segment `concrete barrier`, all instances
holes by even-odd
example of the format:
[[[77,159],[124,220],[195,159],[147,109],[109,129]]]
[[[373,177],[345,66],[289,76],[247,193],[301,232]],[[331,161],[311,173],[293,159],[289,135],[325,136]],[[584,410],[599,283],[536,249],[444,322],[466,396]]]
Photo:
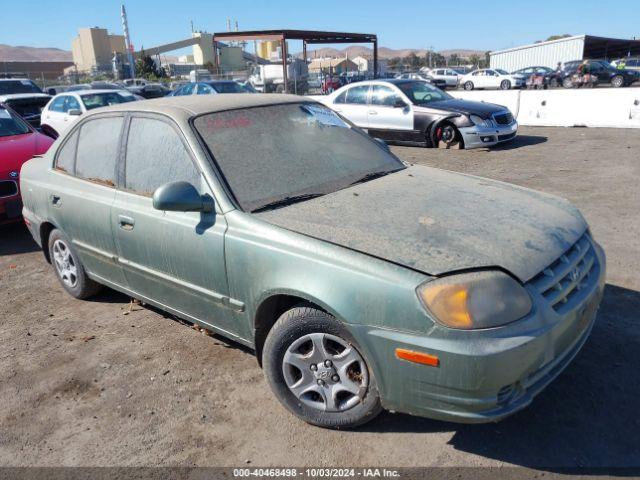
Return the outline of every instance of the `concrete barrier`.
[[[640,128],[640,88],[624,88],[618,89],[608,88],[592,89],[516,90],[454,91],[450,92],[454,97],[497,104],[505,106],[514,114],[520,125],[545,126],[573,126],[631,128]]]

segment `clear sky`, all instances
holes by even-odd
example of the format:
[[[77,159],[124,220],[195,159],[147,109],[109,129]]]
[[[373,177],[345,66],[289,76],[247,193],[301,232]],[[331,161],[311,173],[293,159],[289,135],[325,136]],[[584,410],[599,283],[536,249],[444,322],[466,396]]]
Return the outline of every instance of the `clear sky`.
[[[196,29],[212,32],[226,30],[226,18],[238,19],[240,30],[277,28],[327,30],[373,33],[378,35],[380,45],[395,48],[432,48],[439,50],[454,48],[489,50],[507,48],[540,40],[554,34],[589,34],[625,38],[640,37],[640,0],[563,0],[503,1],[481,0],[423,0],[417,1],[378,0],[358,1],[348,0],[284,1],[248,0],[126,0],[132,41],[136,49],[189,37],[191,19]],[[0,44],[63,48],[69,51],[78,27],[101,26],[115,33],[122,33],[119,11],[122,0],[0,0],[0,14],[4,20],[0,29]],[[297,51],[299,47],[293,45],[292,50]]]

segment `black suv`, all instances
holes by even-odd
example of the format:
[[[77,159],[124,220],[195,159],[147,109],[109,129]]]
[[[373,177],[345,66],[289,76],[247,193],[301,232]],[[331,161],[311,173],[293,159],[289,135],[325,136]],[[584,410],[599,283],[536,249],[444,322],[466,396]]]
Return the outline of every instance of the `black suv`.
[[[611,64],[604,60],[590,60],[590,73],[595,79],[597,84],[604,83],[608,83],[615,87],[629,86],[636,81],[640,80],[640,73],[630,70],[614,68]],[[572,76],[577,73],[578,68],[583,61],[576,61],[566,62],[563,67],[561,77],[562,85],[566,88],[571,88],[573,85]]]

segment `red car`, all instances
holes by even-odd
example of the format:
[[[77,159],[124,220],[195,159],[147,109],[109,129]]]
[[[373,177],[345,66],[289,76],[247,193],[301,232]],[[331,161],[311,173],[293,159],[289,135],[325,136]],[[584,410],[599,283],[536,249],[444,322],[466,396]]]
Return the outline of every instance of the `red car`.
[[[53,142],[52,138],[38,132],[8,107],[0,104],[0,224],[18,221],[22,218],[22,205],[19,187],[19,176],[22,165],[34,156],[45,153]]]

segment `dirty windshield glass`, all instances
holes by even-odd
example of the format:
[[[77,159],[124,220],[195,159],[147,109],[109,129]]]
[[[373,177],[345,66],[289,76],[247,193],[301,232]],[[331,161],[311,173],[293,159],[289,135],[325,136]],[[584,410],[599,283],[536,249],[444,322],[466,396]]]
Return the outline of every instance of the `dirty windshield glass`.
[[[404,168],[403,164],[383,147],[359,130],[352,128],[331,110],[318,104],[306,103],[295,103],[211,113],[197,118],[194,125],[205,141],[240,205],[246,211],[252,211],[299,196],[311,197],[325,194],[348,187],[352,183],[369,179]]]

